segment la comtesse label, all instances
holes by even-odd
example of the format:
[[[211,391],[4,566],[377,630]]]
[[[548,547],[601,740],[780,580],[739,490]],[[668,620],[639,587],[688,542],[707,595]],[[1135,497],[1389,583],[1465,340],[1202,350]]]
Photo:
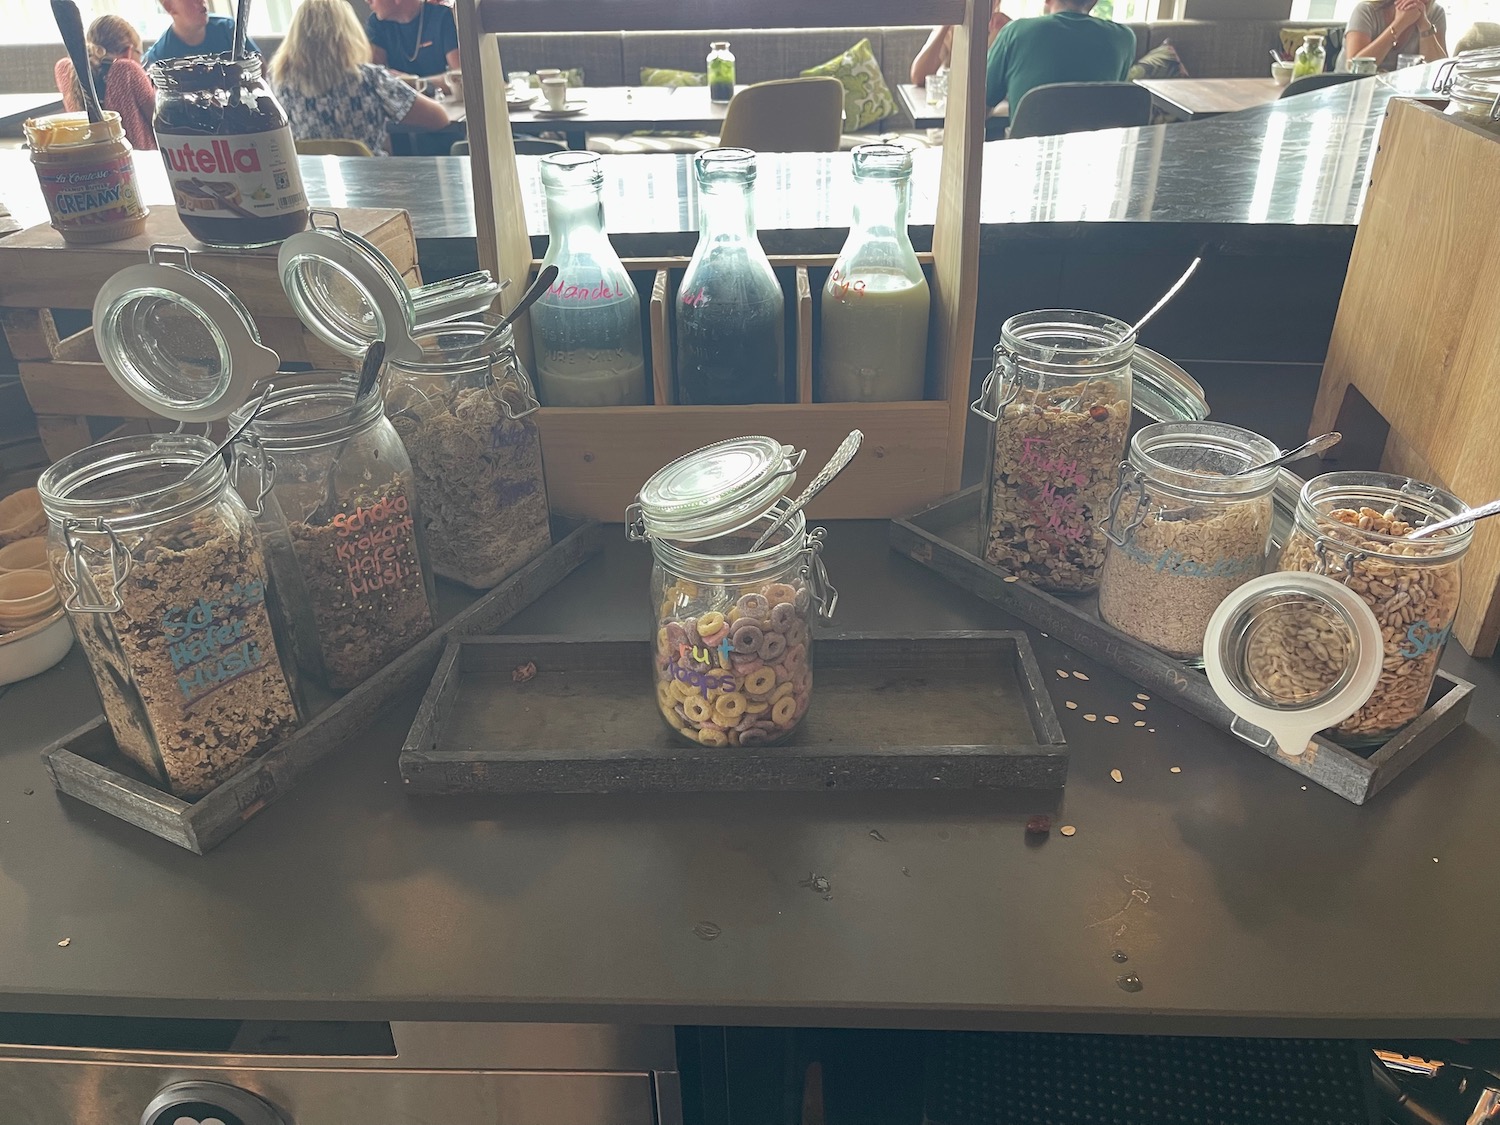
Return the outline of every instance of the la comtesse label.
[[[288,127],[258,133],[214,136],[158,133],[160,149],[178,210],[195,218],[218,219],[271,218],[305,209],[306,198],[298,167],[294,140]]]

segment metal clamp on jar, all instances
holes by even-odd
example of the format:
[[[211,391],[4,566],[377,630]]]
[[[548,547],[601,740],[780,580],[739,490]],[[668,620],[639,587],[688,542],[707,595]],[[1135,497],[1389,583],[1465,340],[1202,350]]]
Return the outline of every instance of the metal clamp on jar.
[[[663,717],[684,739],[709,747],[766,745],[781,742],[794,731],[810,707],[812,687],[812,629],[814,612],[824,622],[834,615],[838,594],[829,582],[821,556],[825,529],[807,529],[803,515],[784,497],[805,455],[768,437],[743,437],[705,447],[668,464],[648,481],[626,513],[627,536],[633,541],[650,540],[653,556],[651,591],[656,624],[652,640],[656,700]],[[765,531],[784,519],[762,548],[753,546]]]
[[[1316,477],[1303,486],[1291,535],[1283,550],[1279,572],[1248,583],[1225,600],[1210,621],[1205,637],[1205,668],[1217,694],[1232,711],[1260,731],[1235,730],[1262,747],[1273,737],[1285,755],[1301,755],[1313,733],[1325,729],[1336,742],[1357,747],[1381,743],[1423,712],[1458,607],[1460,563],[1472,537],[1472,523],[1426,539],[1405,538],[1416,526],[1457,515],[1465,507],[1450,493],[1391,474],[1339,472]]]

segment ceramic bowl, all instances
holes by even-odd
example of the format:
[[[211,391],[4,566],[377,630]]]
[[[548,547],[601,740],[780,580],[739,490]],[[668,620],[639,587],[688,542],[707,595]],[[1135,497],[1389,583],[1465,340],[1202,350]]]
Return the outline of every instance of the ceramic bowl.
[[[73,644],[74,634],[64,611],[59,608],[39,622],[14,632],[0,633],[0,685],[7,685],[40,673],[57,664],[68,652]]]
[[[36,488],[26,488],[0,499],[0,547],[17,540],[34,536],[44,531],[46,526],[46,517]]]
[[[46,536],[35,536],[25,539],[21,539],[0,548],[0,574],[14,571],[35,570],[47,570]]]
[[[1290,62],[1272,62],[1271,67],[1271,75],[1278,86],[1284,87],[1289,84],[1294,68],[1294,64]]]
[[[0,574],[0,628],[15,630],[31,625],[50,615],[59,605],[60,600],[49,572],[35,570],[24,570]]]

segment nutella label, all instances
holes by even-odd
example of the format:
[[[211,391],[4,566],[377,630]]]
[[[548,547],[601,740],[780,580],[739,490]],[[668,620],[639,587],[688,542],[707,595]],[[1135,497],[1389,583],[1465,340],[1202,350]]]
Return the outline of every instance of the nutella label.
[[[54,227],[74,229],[139,219],[145,214],[137,192],[134,168],[130,152],[113,159],[105,159],[92,164],[62,168],[38,168],[38,176]]]
[[[158,139],[177,207],[185,217],[208,219],[239,219],[272,218],[305,210],[307,205],[290,128],[284,127],[264,132],[235,135],[172,134],[158,130]]]

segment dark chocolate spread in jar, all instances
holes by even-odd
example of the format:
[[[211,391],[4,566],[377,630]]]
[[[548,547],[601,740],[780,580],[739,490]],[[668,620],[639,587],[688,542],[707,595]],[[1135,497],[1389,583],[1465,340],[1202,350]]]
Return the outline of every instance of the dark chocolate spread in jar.
[[[150,73],[157,90],[154,128],[180,217],[190,234],[206,244],[247,248],[275,244],[307,227],[308,206],[286,113],[263,78],[259,55],[232,62],[227,55],[200,55],[156,62]]]

